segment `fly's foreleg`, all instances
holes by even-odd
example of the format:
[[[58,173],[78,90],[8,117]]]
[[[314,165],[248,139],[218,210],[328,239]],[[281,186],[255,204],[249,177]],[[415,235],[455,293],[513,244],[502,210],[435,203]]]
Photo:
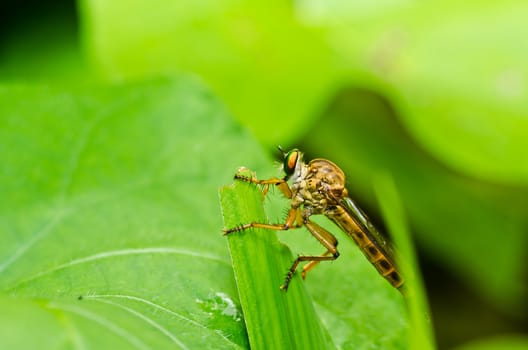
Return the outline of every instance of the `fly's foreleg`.
[[[224,230],[224,235],[227,235],[236,232],[242,231],[251,228],[259,228],[283,231],[287,230],[291,228],[297,228],[302,226],[302,219],[299,212],[298,208],[293,208],[293,207],[288,210],[288,215],[284,224],[270,224],[253,222],[237,226],[233,228]]]
[[[293,276],[300,262],[307,261],[310,262],[304,266],[301,275],[303,279],[306,277],[307,272],[314,268],[320,261],[336,260],[339,256],[339,252],[337,250],[337,239],[332,234],[322,227],[306,218],[304,220],[304,224],[310,232],[327,250],[326,252],[321,255],[311,256],[298,256],[292,265],[288,272],[284,283],[280,288],[286,291]]]
[[[237,180],[255,184],[264,186],[263,187],[262,191],[265,196],[269,190],[269,185],[275,185],[283,194],[286,198],[291,199],[292,195],[291,189],[289,188],[288,184],[285,179],[273,178],[262,180],[260,180],[254,177],[243,174],[243,168],[235,174],[234,179]]]

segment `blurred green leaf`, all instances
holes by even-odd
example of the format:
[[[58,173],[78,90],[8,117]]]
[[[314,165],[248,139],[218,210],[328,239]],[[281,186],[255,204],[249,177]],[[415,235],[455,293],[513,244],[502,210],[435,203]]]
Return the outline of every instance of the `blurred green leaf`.
[[[223,107],[199,84],[186,77],[117,86],[74,89],[13,85],[0,87],[0,138],[2,194],[0,198],[0,305],[0,349],[104,348],[246,348],[248,343],[225,238],[221,233],[222,226],[217,194],[218,186],[231,180],[233,170],[244,161],[258,170],[258,163],[265,163],[265,158],[248,135],[229,119]]]
[[[60,4],[38,4],[32,3],[27,6],[34,6],[31,10],[27,9],[15,11],[7,5],[6,13],[9,12],[9,20],[5,21],[0,28],[0,80],[5,81],[20,81],[45,82],[54,81],[69,82],[92,80],[93,76],[82,54],[75,14],[74,5],[66,6]]]
[[[500,2],[488,1],[469,4],[453,3],[450,7],[438,6],[429,10],[436,18],[424,24],[423,19],[413,21],[409,34],[404,34],[402,40],[407,42],[407,49],[401,51],[400,66],[392,81],[403,98],[402,103],[405,112],[402,116],[408,127],[423,146],[440,159],[457,170],[483,180],[528,185],[528,167],[524,150],[528,149],[528,120],[527,116],[528,104],[528,43],[525,39],[528,34],[526,19],[528,15],[528,4],[524,1],[512,1]]]
[[[430,349],[435,349],[434,333],[432,329],[431,314],[428,306],[423,283],[418,265],[417,256],[411,241],[408,227],[402,203],[392,178],[386,173],[380,172],[375,178],[373,182],[377,198],[381,205],[381,209],[397,248],[400,269],[405,277],[404,294],[407,301],[409,316],[412,332],[409,332],[409,349],[423,350]]]
[[[456,348],[456,350],[524,350],[528,348],[528,337],[519,335],[506,335],[502,336],[498,336],[491,338],[482,339],[468,343],[462,346]]]
[[[344,66],[335,63],[325,43],[317,33],[302,26],[294,17],[292,4],[280,1],[269,2],[233,1],[163,1],[154,6],[148,1],[116,1],[108,2],[84,0],[81,7],[85,42],[95,64],[104,77],[114,79],[151,76],[165,71],[188,71],[200,75],[227,104],[237,118],[244,121],[262,141],[269,145],[274,145],[291,140],[308,125],[307,121],[315,117],[314,111],[319,110],[327,97],[335,88],[338,73]]]
[[[151,75],[161,71],[188,70],[201,75],[228,104],[238,118],[251,126],[257,136],[267,144],[290,143],[313,123],[317,111],[341,84],[351,81],[369,84],[392,96],[401,109],[407,127],[424,147],[448,165],[478,178],[511,183],[527,183],[528,171],[522,152],[528,145],[524,135],[528,132],[526,90],[528,47],[525,38],[528,28],[524,24],[528,9],[524,1],[458,3],[454,1],[410,2],[390,1],[374,5],[368,2],[318,1],[301,1],[293,5],[277,2],[262,4],[252,2],[166,3],[154,7],[146,1],[108,3],[86,0],[82,2],[85,40],[94,60],[105,77],[118,78]],[[128,16],[122,16],[125,5]]]
[[[516,184],[528,184],[528,164],[525,160],[524,150],[528,148],[528,121],[526,117],[528,84],[528,42],[524,39],[528,34],[526,19],[528,15],[528,4],[522,0],[496,1],[472,1],[461,3],[457,1],[387,1],[382,3],[308,0],[300,3],[300,12],[306,23],[327,29],[328,41],[333,44],[333,49],[358,72],[354,80],[362,84],[367,84],[391,97],[401,111],[402,120],[415,139],[427,150],[451,167],[470,176],[489,181]]]

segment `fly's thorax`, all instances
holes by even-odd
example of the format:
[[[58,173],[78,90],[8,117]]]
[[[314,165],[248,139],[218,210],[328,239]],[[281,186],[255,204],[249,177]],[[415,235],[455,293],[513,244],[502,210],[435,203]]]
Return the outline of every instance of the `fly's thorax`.
[[[338,200],[347,195],[345,184],[345,177],[343,171],[333,163],[324,159],[315,159],[306,165],[303,163],[301,168],[295,174],[292,178],[292,205],[297,206],[302,205],[309,208],[313,214],[322,214],[328,206],[337,204]]]
[[[322,192],[315,190],[309,185],[310,181],[304,180],[300,182],[300,186],[296,196],[294,200],[302,204],[305,208],[309,208],[309,212],[312,214],[322,214],[329,203],[328,197]]]
[[[331,202],[344,197],[348,195],[345,185],[345,177],[344,173],[337,165],[330,161],[325,159],[313,159],[308,165],[308,173],[306,180],[310,182],[309,187],[312,191],[317,191],[322,193]]]

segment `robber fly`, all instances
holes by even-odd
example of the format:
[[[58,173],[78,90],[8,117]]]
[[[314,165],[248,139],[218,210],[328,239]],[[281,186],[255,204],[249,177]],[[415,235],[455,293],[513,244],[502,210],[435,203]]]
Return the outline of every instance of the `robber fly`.
[[[294,262],[288,272],[281,289],[286,290],[299,264],[306,261],[301,274],[302,278],[321,261],[334,260],[340,256],[337,247],[338,242],[334,235],[310,219],[312,215],[325,215],[354,240],[368,260],[372,263],[381,275],[394,287],[400,290],[404,282],[394,262],[392,249],[364,213],[348,195],[348,191],[345,187],[345,176],[343,172],[337,165],[330,161],[322,158],[314,159],[307,164],[303,160],[303,155],[297,148],[285,153],[279,146],[284,158],[282,167],[285,174],[284,178],[273,178],[265,180],[261,180],[238,173],[234,176],[236,180],[262,185],[264,194],[268,191],[270,185],[275,185],[290,201],[290,207],[284,224],[250,223],[244,224],[224,231],[225,235],[251,228],[259,228],[277,230],[288,230],[305,226],[314,237],[325,247],[326,251],[321,255],[300,255]]]

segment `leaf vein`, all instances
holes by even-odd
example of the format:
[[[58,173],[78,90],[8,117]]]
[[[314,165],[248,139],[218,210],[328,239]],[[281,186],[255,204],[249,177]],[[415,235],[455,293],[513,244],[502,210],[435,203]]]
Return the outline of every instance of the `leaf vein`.
[[[179,318],[184,321],[201,328],[207,330],[211,330],[211,329],[202,324],[198,322],[188,318],[172,310],[160,305],[146,299],[130,295],[113,294],[109,294],[99,295],[94,294],[90,295],[86,295],[85,298],[87,299],[110,298],[118,298],[132,300],[140,302],[148,305],[163,311]],[[240,347],[240,346],[220,333],[214,332],[213,333],[221,337],[225,340],[233,345]]]
[[[60,305],[54,302],[47,304],[48,308],[56,309],[64,311],[73,313],[102,325],[103,327],[120,336],[138,349],[145,350],[150,348],[138,338],[124,329],[120,327],[114,323],[98,315],[78,307],[71,306]]]
[[[64,211],[58,211],[47,224],[30,239],[26,243],[22,245],[9,257],[0,265],[0,273],[1,273],[15,262],[21,257],[35,244],[49,234],[54,227],[58,224],[63,217],[65,213]]]
[[[150,247],[146,248],[136,248],[108,251],[72,260],[66,263],[58,265],[47,270],[39,272],[27,278],[20,281],[6,290],[12,290],[20,285],[57,271],[69,268],[78,265],[100,260],[122,256],[128,256],[148,254],[165,254],[186,255],[198,258],[212,260],[224,264],[229,265],[228,261],[219,256],[211,254],[181,248],[161,247]]]
[[[185,350],[189,349],[174,335],[161,325],[155,321],[150,318],[131,308],[124,306],[124,305],[107,300],[100,298],[102,299],[93,299],[96,301],[118,307],[128,312],[144,321],[152,326],[158,330],[170,339],[181,348]]]

